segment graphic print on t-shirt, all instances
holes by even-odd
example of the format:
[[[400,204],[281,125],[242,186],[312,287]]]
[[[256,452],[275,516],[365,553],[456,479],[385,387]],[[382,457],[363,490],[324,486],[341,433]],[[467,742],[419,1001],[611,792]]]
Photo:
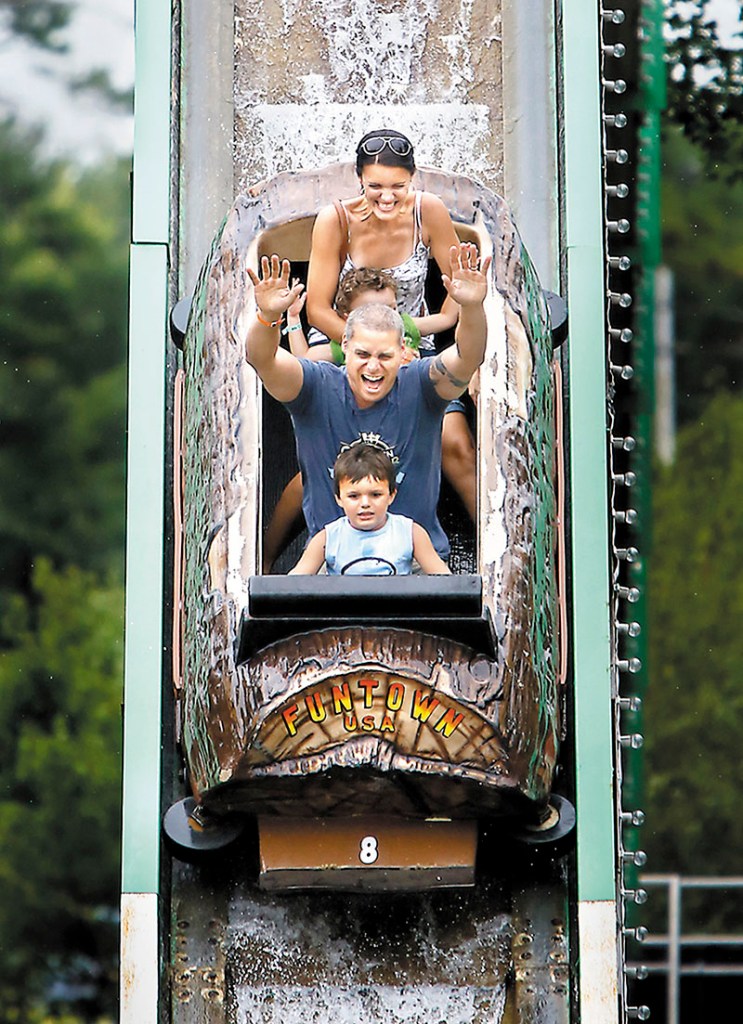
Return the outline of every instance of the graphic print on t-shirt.
[[[387,455],[394,466],[399,465],[399,458],[395,453],[394,447],[383,440],[380,434],[373,432],[366,432],[362,431],[357,439],[350,442],[342,441],[340,449],[338,453],[339,455],[348,450],[359,445],[364,444],[382,451]],[[405,476],[404,472],[398,471],[396,475],[396,483],[398,488]],[[331,466],[330,473],[332,477],[333,471]]]

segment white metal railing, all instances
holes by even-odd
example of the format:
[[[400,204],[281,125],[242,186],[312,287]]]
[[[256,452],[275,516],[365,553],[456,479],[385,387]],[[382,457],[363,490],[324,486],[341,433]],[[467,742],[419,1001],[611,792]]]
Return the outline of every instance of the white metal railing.
[[[666,975],[667,985],[667,1024],[679,1024],[680,983],[683,976],[743,976],[743,934],[683,933],[683,895],[686,890],[743,890],[743,876],[684,876],[677,874],[644,874],[640,880],[645,887],[665,888],[667,899],[667,928],[665,934],[644,933],[643,944],[647,947],[665,947],[667,951],[665,960],[642,964],[628,964],[633,973],[640,969],[648,973],[662,973]],[[696,946],[731,949],[739,947],[741,951],[740,963],[713,963],[698,960],[691,964],[684,964],[682,955],[684,948]]]

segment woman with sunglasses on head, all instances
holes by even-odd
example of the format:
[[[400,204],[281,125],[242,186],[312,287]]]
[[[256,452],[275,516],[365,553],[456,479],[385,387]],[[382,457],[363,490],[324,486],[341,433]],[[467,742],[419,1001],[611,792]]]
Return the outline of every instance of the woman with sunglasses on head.
[[[418,350],[421,356],[436,355],[432,335],[455,325],[458,318],[458,305],[448,296],[438,314],[429,314],[424,298],[429,257],[433,257],[442,273],[448,273],[451,247],[460,244],[447,209],[436,195],[414,189],[412,180],[415,169],[413,146],[404,134],[390,128],[368,132],[359,142],[356,153],[356,170],[361,186],[361,195],[323,208],[317,216],[313,232],[307,284],[307,313],[309,322],[324,336],[322,343],[310,344],[308,358],[339,362],[339,345],[346,323],[333,306],[340,279],[352,269],[364,267],[387,271],[397,283],[397,310],[412,317],[421,337]],[[442,430],[442,469],[474,522],[476,515],[476,450],[461,398],[449,404]]]
[[[403,134],[392,129],[382,129],[367,133],[357,145],[356,168],[362,195],[327,207],[318,213],[313,232],[307,290],[307,313],[310,323],[328,339],[340,341],[345,325],[333,304],[339,281],[350,269],[366,267],[387,271],[396,281],[398,297],[398,310],[413,317],[422,336],[420,347],[422,356],[435,351],[430,332],[438,332],[454,325],[457,319],[457,305],[448,297],[439,315],[429,317],[425,302],[425,287],[429,257],[433,257],[443,274],[448,272],[450,249],[458,240],[449,214],[441,200],[431,193],[414,190],[412,182],[415,166],[412,144]],[[308,358],[333,360],[333,354],[328,344],[312,345]]]

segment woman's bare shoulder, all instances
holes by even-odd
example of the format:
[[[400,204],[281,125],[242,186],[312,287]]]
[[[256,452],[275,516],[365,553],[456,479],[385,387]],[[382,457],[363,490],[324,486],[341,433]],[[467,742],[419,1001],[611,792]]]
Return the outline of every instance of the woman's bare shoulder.
[[[324,226],[339,222],[337,209],[335,204],[328,204],[319,210],[316,217],[315,224]]]
[[[339,245],[344,233],[344,229],[341,224],[338,209],[332,204],[320,209],[316,217],[312,232],[313,242],[313,249],[319,244],[328,243]]]
[[[421,219],[424,239],[427,244],[439,244],[449,246],[456,243],[457,238],[450,214],[443,202],[437,195],[429,192],[422,192],[421,207]]]
[[[343,221],[355,220],[358,214],[359,197],[353,197],[349,199],[339,200],[320,209],[315,220],[315,228],[319,228],[324,233],[332,233],[340,235],[345,231],[347,225]]]
[[[446,220],[450,220],[449,212],[440,197],[433,193],[425,191],[421,191],[421,206],[422,212],[425,217],[442,218]]]

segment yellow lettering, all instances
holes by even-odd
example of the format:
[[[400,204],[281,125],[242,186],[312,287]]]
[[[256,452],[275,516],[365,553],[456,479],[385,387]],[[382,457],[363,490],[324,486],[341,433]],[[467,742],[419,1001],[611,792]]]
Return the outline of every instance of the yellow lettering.
[[[420,720],[425,723],[439,704],[439,700],[429,695],[425,697],[422,690],[416,690],[413,699],[411,711],[411,717],[415,720]]]
[[[456,712],[453,708],[449,708],[442,716],[434,727],[434,731],[442,733],[448,738],[461,723],[464,717],[464,713]]]
[[[364,690],[364,707],[369,708],[372,706],[373,692],[380,684],[378,680],[372,679],[360,679],[358,682],[358,687]]]
[[[343,710],[351,713],[353,706],[348,682],[341,685],[333,685],[331,693],[335,714],[341,714]]]
[[[389,715],[385,714],[380,727],[380,731],[389,731],[394,732],[394,723]]]
[[[398,711],[402,705],[405,691],[403,684],[397,682],[391,683],[387,693],[386,702],[387,708],[392,711]]]
[[[319,723],[325,720],[326,716],[326,712],[319,694],[310,694],[305,697],[305,702],[312,721]]]
[[[363,731],[374,731],[374,720],[373,716],[364,716],[361,723]]]
[[[353,714],[346,714],[343,719],[344,729],[348,732],[352,732],[356,731],[358,727],[357,722],[356,716]]]
[[[295,721],[298,714],[298,704],[294,704],[282,711],[282,715],[289,735],[292,736],[296,735],[297,731]]]

